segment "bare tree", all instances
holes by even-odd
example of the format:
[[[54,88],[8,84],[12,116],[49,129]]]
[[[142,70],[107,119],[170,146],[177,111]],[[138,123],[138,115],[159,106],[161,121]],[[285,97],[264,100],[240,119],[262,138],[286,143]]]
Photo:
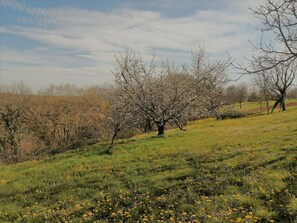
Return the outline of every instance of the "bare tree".
[[[30,97],[30,90],[22,83],[15,84],[8,87],[2,87],[1,93],[0,104],[0,149],[1,149],[0,153],[5,160],[6,161],[20,161],[22,158],[22,149],[19,144],[21,138],[24,131],[24,127],[23,123],[28,104]]]
[[[228,81],[227,73],[229,66],[229,61],[217,61],[213,62],[209,61],[204,49],[200,48],[199,50],[192,54],[192,71],[197,80],[199,80],[196,86],[198,91],[203,92],[200,96],[198,101],[197,99],[194,106],[199,111],[195,112],[201,115],[201,112],[204,108],[204,115],[210,115],[218,119],[221,119],[220,113],[219,109],[225,104],[224,95],[224,88]]]
[[[227,87],[226,90],[226,99],[228,103],[228,104],[232,104],[233,109],[235,106],[236,101],[237,103],[237,92],[236,87],[235,85],[231,85]]]
[[[261,36],[260,44],[256,45],[252,43],[255,53],[251,60],[248,61],[252,65],[250,69],[245,66],[235,66],[243,71],[243,73],[259,73],[273,68],[281,64],[290,65],[297,57],[297,14],[296,7],[297,5],[296,0],[265,0],[265,2],[257,8],[252,10],[254,16],[262,22],[262,26],[260,30]],[[269,38],[271,35],[275,37],[274,39]]]
[[[236,87],[237,102],[238,102],[241,110],[242,107],[242,102],[244,102],[246,100],[248,88],[247,87],[244,83],[240,83],[242,84],[238,84]]]
[[[269,90],[275,101],[272,111],[279,105],[281,105],[281,110],[285,110],[285,97],[287,92],[287,88],[291,85],[295,76],[293,67],[296,66],[297,52],[297,13],[296,8],[297,4],[297,0],[265,0],[265,2],[258,7],[252,10],[255,17],[259,19],[262,23],[261,30],[261,39],[259,45],[252,44],[255,53],[250,60],[248,60],[250,67],[242,65],[232,65],[241,70],[243,74],[257,74],[261,76],[256,77],[261,89],[266,91],[269,84]],[[262,73],[264,72],[269,72],[266,74]],[[272,35],[275,38],[271,38]]]
[[[103,120],[103,124],[105,128],[109,142],[107,149],[107,151],[111,156],[113,152],[113,146],[117,137],[125,130],[133,128],[137,125],[137,116],[135,112],[131,106],[130,99],[126,97],[129,96],[120,91],[122,90],[116,88],[113,86],[109,86],[105,91],[104,98],[109,104]]]
[[[247,86],[243,83],[236,85],[231,85],[226,88],[226,100],[230,105],[231,103],[234,109],[235,103],[239,103],[240,110],[242,107],[242,102],[244,102],[246,100],[247,96],[247,90],[248,90]]]
[[[259,92],[262,99],[264,99],[266,108],[266,113],[269,114],[270,110],[269,106],[269,102],[272,98],[272,94],[270,87],[270,83],[269,79],[270,79],[269,75],[267,72],[261,71],[263,72],[259,73],[255,76],[254,75],[253,81],[258,88],[259,88],[260,92]]]
[[[271,86],[271,90],[274,97],[275,103],[273,107],[271,113],[279,104],[282,111],[286,110],[285,100],[287,93],[288,88],[291,86],[296,76],[296,69],[295,62],[293,62],[288,66],[283,65],[285,64],[280,64],[280,65],[270,70],[271,72],[271,82],[272,82]]]
[[[296,74],[295,66],[295,62],[293,62],[289,65],[283,64],[279,64],[279,65],[265,72],[261,73],[258,77],[258,84],[261,83],[262,87],[263,90],[268,91],[268,95],[271,96],[271,99],[276,101],[273,107],[271,112],[273,112],[275,108],[279,105],[280,105],[281,112],[282,111],[286,110],[285,101],[288,89],[292,84],[295,78]]]
[[[193,74],[192,76],[186,67],[178,68],[165,61],[158,66],[153,57],[150,63],[145,63],[142,59],[140,55],[129,50],[125,56],[119,56],[116,60],[117,66],[114,72],[116,78],[115,81],[118,87],[129,100],[132,108],[138,109],[141,113],[155,124],[158,129],[158,136],[164,136],[165,124],[172,120],[178,120],[189,105],[196,100],[199,93],[196,87],[198,81]]]
[[[282,64],[284,66],[288,66],[296,60],[297,56],[297,14],[296,7],[297,5],[296,0],[265,0],[265,2],[255,9],[251,9],[255,17],[259,19],[262,23],[260,30],[261,36],[260,44],[258,45],[252,43],[253,49],[255,53],[248,61],[251,66],[249,67],[242,65],[232,65],[241,70],[243,74],[251,74],[260,73],[263,71],[269,70]],[[274,35],[274,39],[270,37]]]
[[[290,89],[287,95],[288,98],[292,98],[297,99],[297,88],[295,87],[291,89]]]

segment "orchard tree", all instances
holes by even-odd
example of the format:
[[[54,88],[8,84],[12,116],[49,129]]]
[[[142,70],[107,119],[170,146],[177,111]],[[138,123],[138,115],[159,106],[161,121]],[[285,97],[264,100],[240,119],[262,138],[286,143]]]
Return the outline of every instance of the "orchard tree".
[[[295,87],[291,89],[290,90],[287,95],[288,98],[292,98],[297,99],[297,88]]]
[[[241,110],[242,107],[242,102],[244,102],[246,100],[248,88],[247,87],[244,83],[240,83],[242,84],[238,84],[236,87],[237,102],[238,102]]]
[[[291,65],[290,64],[297,59],[297,13],[296,9],[297,5],[296,0],[265,0],[265,2],[257,8],[252,10],[255,17],[259,19],[262,23],[261,32],[261,40],[259,46],[253,44],[254,50],[256,53],[251,61],[252,64],[256,64],[257,69],[250,70],[245,68],[243,68],[246,72],[251,73],[256,73],[267,70],[271,69],[281,64],[285,66]],[[271,39],[271,34],[275,38]]]
[[[114,86],[109,86],[105,90],[104,98],[108,103],[108,107],[105,112],[103,121],[103,125],[107,134],[107,138],[109,142],[107,149],[108,154],[112,155],[113,151],[113,146],[117,137],[125,130],[130,129],[130,130],[137,125],[138,122],[137,115],[131,106],[129,95],[125,94],[119,89]]]
[[[144,62],[139,54],[132,51],[127,51],[126,55],[117,57],[116,62],[116,68],[114,71],[116,85],[123,94],[123,97],[127,98],[131,107],[141,112],[143,116],[152,121],[157,126],[158,132],[158,136],[164,136],[165,126],[169,121],[180,119],[181,115],[187,108],[192,103],[196,100],[200,93],[196,87],[199,81],[195,76],[191,74],[185,66],[178,68],[172,65],[167,62],[163,62],[159,65],[155,62],[154,58],[148,63]]]
[[[263,81],[269,81],[265,84],[265,89],[268,85],[270,87],[269,91],[273,92],[275,103],[272,110],[274,110],[280,103],[281,107],[281,110],[285,110],[285,103],[284,99],[286,94],[287,89],[293,82],[295,76],[293,67],[296,66],[297,52],[297,0],[266,0],[260,6],[252,10],[254,16],[262,22],[261,30],[261,39],[259,45],[252,44],[255,53],[249,61],[249,66],[241,65],[233,65],[242,71],[242,74],[258,74],[258,82],[262,82],[262,88],[263,86]]]
[[[233,109],[235,106],[235,104],[237,100],[237,96],[236,93],[237,95],[236,87],[235,85],[231,85],[227,87],[226,90],[226,99],[228,103],[228,104],[232,104]]]
[[[257,74],[271,69],[280,65],[283,67],[286,66],[290,66],[297,58],[297,4],[297,0],[265,0],[263,4],[252,10],[255,17],[260,20],[262,24],[260,29],[261,35],[260,45],[251,44],[255,53],[250,60],[248,60],[250,66],[248,67],[244,65],[233,65],[241,70],[243,74]]]
[[[200,48],[199,50],[192,54],[192,72],[197,80],[200,80],[196,86],[198,91],[203,93],[199,95],[199,100],[196,100],[193,107],[197,110],[195,113],[203,116],[208,116],[209,114],[217,119],[221,119],[221,115],[219,110],[222,106],[226,104],[224,97],[224,88],[228,81],[228,77],[227,73],[229,66],[229,61],[223,61],[219,60],[211,62],[207,56],[204,49]]]
[[[259,89],[259,91],[262,101],[264,98],[266,109],[267,114],[269,114],[270,110],[269,106],[269,102],[272,98],[272,93],[270,87],[271,82],[270,79],[269,74],[266,72],[262,71],[253,77],[253,82]]]
[[[233,105],[234,108],[235,103],[239,103],[240,109],[242,108],[242,101],[243,103],[246,99],[247,95],[247,90],[248,90],[247,86],[243,83],[236,85],[231,85],[226,88],[226,100]]]
[[[271,112],[273,112],[275,108],[280,104],[280,108],[281,112],[286,110],[285,101],[288,89],[292,84],[296,76],[296,66],[294,61],[290,65],[280,64],[279,65],[259,74],[257,74],[257,84],[263,92],[265,92],[266,96],[271,97],[269,98],[275,101],[275,102]]]

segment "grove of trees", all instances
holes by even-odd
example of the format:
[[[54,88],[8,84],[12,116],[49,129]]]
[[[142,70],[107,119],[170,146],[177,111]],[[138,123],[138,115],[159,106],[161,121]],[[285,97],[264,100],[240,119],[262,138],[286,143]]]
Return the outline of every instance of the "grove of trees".
[[[22,84],[1,88],[0,113],[0,156],[7,162],[13,162],[41,155],[48,155],[74,148],[82,144],[93,143],[100,141],[108,142],[108,152],[112,154],[112,147],[117,137],[127,137],[137,132],[157,130],[159,136],[164,136],[166,126],[177,126],[182,130],[187,121],[209,116],[219,117],[219,109],[224,104],[223,89],[227,81],[227,72],[229,63],[225,61],[210,61],[204,50],[200,49],[193,55],[191,65],[176,66],[166,61],[157,61],[153,55],[151,62],[143,61],[141,55],[135,52],[131,51],[117,57],[114,71],[115,83],[109,86],[103,86],[81,89],[71,85],[51,85],[34,95]]]
[[[122,93],[121,98],[125,100],[125,105],[131,107],[130,111],[136,113],[133,117],[141,116],[145,120],[150,121],[156,125],[158,130],[158,136],[164,135],[165,125],[169,122],[181,123],[183,120],[187,119],[186,115],[189,107],[192,106],[192,111],[196,110],[196,116],[205,111],[206,105],[201,102],[205,101],[207,102],[211,101],[202,97],[218,97],[217,92],[218,86],[226,82],[228,63],[220,61],[210,63],[207,59],[204,50],[202,49],[193,55],[192,67],[182,66],[178,67],[163,61],[158,66],[153,57],[150,63],[146,63],[142,60],[141,55],[129,50],[126,55],[116,58],[117,66],[114,72],[116,85]],[[211,111],[214,108],[209,108],[207,112]]]

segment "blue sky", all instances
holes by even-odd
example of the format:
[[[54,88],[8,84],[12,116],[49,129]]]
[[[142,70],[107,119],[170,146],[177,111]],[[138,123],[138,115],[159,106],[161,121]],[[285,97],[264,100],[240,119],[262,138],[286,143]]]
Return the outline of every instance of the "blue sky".
[[[68,83],[83,86],[106,83],[114,80],[111,71],[114,67],[115,55],[123,53],[129,48],[140,52],[145,60],[149,60],[153,52],[160,58],[172,60],[177,64],[189,62],[192,51],[203,45],[213,58],[227,58],[227,50],[235,59],[250,55],[251,47],[247,40],[257,41],[259,34],[256,30],[257,22],[248,8],[257,6],[261,1],[257,0],[185,0],[181,1],[167,0],[145,0],[141,1],[131,0],[53,0],[49,1],[25,0],[0,0],[0,77],[2,83],[10,84],[21,80],[34,89],[46,86],[51,83],[58,84]]]

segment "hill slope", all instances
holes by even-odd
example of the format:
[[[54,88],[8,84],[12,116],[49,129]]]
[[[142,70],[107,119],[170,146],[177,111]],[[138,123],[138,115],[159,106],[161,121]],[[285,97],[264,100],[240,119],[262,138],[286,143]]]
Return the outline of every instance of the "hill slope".
[[[45,160],[27,162],[11,166],[0,166],[0,222],[150,222],[297,222],[297,108],[291,108],[285,112],[233,120],[216,121],[212,120],[198,121],[187,127],[187,131],[170,130],[166,132],[166,138],[157,138],[150,134],[139,136],[132,139],[123,141],[115,147],[114,156],[103,154],[104,146],[96,145],[65,153]]]

